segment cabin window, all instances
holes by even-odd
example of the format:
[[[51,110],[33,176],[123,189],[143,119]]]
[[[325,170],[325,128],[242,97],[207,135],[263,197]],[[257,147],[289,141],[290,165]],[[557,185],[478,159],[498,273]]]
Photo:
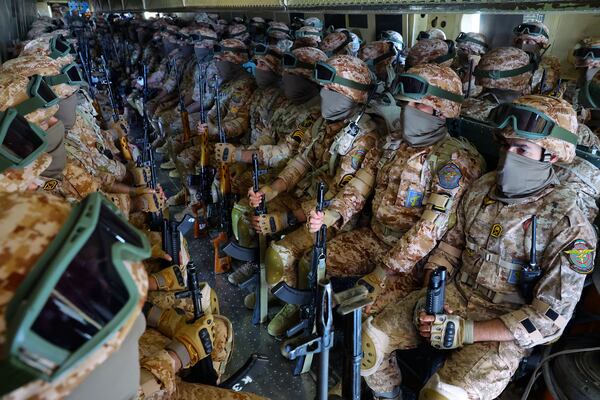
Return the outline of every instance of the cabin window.
[[[480,14],[463,14],[461,21],[461,28],[460,28],[462,32],[471,32],[480,33]]]
[[[349,21],[349,26],[352,27],[357,28],[368,29],[368,18],[366,14],[349,14],[348,17]]]

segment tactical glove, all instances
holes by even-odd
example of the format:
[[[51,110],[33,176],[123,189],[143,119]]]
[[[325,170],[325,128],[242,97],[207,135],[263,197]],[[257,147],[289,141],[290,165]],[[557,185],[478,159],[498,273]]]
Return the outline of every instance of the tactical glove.
[[[180,360],[183,368],[189,368],[212,353],[212,343],[214,339],[214,320],[212,315],[205,315],[193,323],[187,322],[178,326],[173,336],[173,340],[165,348],[175,353]]]
[[[228,143],[215,143],[215,156],[217,161],[221,163],[228,164],[232,164],[241,160],[241,149],[237,149],[235,145]]]
[[[146,302],[144,309],[144,312],[148,326],[154,328],[167,337],[172,338],[181,324],[185,324],[186,320],[184,311],[172,308],[164,309]]]
[[[171,291],[178,290],[183,290],[187,288],[187,270],[184,266],[175,264],[171,266],[166,268],[165,268],[157,273],[154,273],[150,276],[155,279],[157,283],[159,290]]]
[[[439,349],[452,349],[461,347],[465,344],[473,344],[473,321],[464,319],[457,315],[437,314],[431,328],[431,333],[430,342],[433,347]]]
[[[273,213],[270,213],[258,216],[258,220],[260,232],[260,234],[273,234],[281,231],[289,227],[289,223],[288,214],[285,212],[277,212]]]

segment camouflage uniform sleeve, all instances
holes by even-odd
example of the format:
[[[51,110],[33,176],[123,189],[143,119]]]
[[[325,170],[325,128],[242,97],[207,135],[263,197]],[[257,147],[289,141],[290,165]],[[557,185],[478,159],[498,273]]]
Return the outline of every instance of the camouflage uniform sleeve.
[[[437,170],[436,174],[433,178],[431,193],[425,202],[424,210],[419,221],[409,230],[402,237],[394,247],[386,255],[382,261],[389,269],[399,272],[410,272],[414,265],[430,253],[450,228],[456,224],[456,215],[460,200],[466,189],[482,172],[480,163],[466,152],[460,150],[459,155]]]
[[[248,80],[244,79],[239,82],[234,89],[234,91],[227,106],[227,112],[222,121],[222,127],[224,132],[228,139],[238,139],[249,131],[250,126],[249,115],[250,102],[255,86]]]
[[[372,143],[369,147],[364,148],[369,149],[366,154],[360,168],[350,182],[339,191],[328,208],[338,213],[341,217],[335,227],[339,229],[343,227],[357,214],[361,212],[368,198],[372,192],[377,172],[377,165],[381,156],[381,152],[376,144]]]
[[[298,154],[298,155],[290,160],[283,169],[278,176],[278,178],[284,181],[286,185],[288,191],[295,187],[297,183],[301,180],[304,175],[310,168],[310,164],[308,158],[302,154]]]
[[[174,393],[176,389],[176,378],[174,361],[167,351],[163,349],[141,359],[140,364],[142,371],[140,384],[145,398],[151,398],[153,394],[159,391],[164,391],[169,395]]]
[[[550,342],[560,336],[572,315],[581,294],[586,276],[593,271],[595,248],[597,239],[593,228],[582,213],[577,208],[560,220],[554,230],[553,238],[544,250],[541,267],[544,274],[533,289],[533,302],[500,317],[500,318],[511,332],[520,346],[527,348]]]

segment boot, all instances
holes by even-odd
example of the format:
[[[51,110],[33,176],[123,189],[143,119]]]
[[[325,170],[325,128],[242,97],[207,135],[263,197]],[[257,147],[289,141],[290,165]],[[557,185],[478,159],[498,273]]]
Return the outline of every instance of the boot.
[[[290,304],[286,304],[282,309],[273,319],[268,325],[267,330],[270,335],[276,337],[280,337],[284,335],[287,330],[298,323],[300,316],[299,307],[295,305]]]
[[[246,262],[238,268],[232,273],[228,277],[228,281],[234,285],[238,286],[242,283],[245,282],[253,276],[257,272],[258,266],[253,262]]]

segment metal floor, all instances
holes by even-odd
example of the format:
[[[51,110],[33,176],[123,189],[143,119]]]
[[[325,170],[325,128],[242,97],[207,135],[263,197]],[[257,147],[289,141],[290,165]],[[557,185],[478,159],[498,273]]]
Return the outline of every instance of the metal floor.
[[[219,300],[221,314],[227,317],[232,323],[234,330],[234,349],[232,358],[227,368],[226,378],[242,366],[252,353],[259,353],[265,355],[269,358],[269,363],[259,374],[253,383],[247,385],[244,390],[275,400],[283,399],[290,400],[315,398],[315,382],[310,373],[299,376],[292,376],[293,362],[286,359],[280,353],[280,342],[267,333],[266,325],[254,326],[251,322],[252,312],[244,306],[243,300],[247,292],[229,283],[227,279],[227,274],[215,275],[213,268],[213,250],[209,239],[194,239],[192,234],[187,238],[190,254],[200,274],[200,280],[208,282],[217,293]],[[157,168],[159,181],[168,196],[174,195],[179,189],[179,180],[170,178],[167,173]],[[281,306],[270,307],[269,314],[271,319],[280,310]],[[171,207],[171,213],[180,211],[183,207]],[[157,154],[156,162],[158,167],[163,159]],[[240,264],[234,261],[234,268]],[[313,362],[313,369],[317,363]]]

